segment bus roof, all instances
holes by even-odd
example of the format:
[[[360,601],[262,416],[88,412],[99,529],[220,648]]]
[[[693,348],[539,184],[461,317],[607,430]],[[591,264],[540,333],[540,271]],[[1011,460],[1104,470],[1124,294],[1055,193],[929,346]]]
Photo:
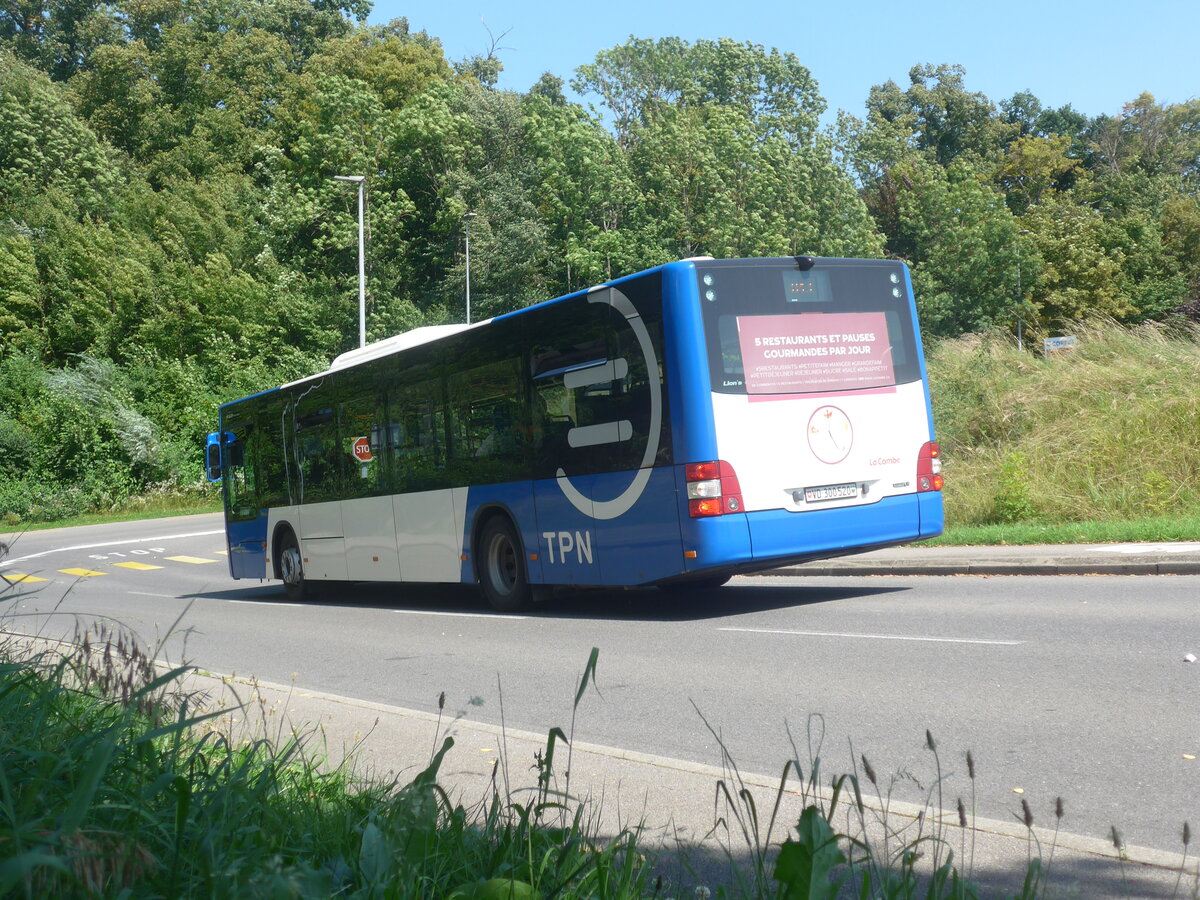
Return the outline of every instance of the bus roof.
[[[366,361],[383,357],[477,327],[487,324],[492,319],[486,319],[469,324],[449,324],[419,327],[403,333],[360,347],[342,353],[331,362],[328,369],[280,386],[285,388],[325,376],[333,372],[352,367]]]

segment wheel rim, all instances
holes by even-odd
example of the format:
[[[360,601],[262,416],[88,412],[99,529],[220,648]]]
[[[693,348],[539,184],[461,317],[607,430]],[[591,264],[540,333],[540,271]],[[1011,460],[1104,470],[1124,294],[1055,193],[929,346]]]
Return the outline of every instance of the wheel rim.
[[[488,558],[488,575],[494,589],[501,594],[508,594],[512,592],[517,582],[517,562],[515,548],[505,535],[499,533],[493,537],[489,547]]]
[[[281,555],[280,566],[282,578],[285,584],[295,585],[301,583],[303,576],[302,563],[298,548],[294,546],[286,547]]]

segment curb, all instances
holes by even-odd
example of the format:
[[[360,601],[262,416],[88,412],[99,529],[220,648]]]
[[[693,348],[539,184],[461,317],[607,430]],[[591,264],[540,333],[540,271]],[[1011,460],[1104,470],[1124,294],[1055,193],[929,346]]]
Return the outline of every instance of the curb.
[[[1032,834],[1044,846],[1054,846],[1061,851],[1073,851],[1085,855],[1170,871],[1177,869],[1180,861],[1178,852],[1125,844],[1119,852],[1110,841],[1037,826],[1029,830],[1018,822],[972,816],[968,830],[1024,844]],[[323,702],[335,707],[355,708],[393,717],[446,726],[447,718],[433,713],[311,689],[210,672],[194,675],[225,684],[236,684],[279,692],[292,698]],[[621,762],[650,767],[658,772],[675,772],[718,781],[731,778],[731,769],[713,765],[577,740],[574,744],[575,750]],[[458,718],[453,724],[459,728],[510,739],[526,740],[537,744],[545,742],[545,734]],[[888,813],[916,822],[931,814],[943,823],[957,825],[957,813],[890,799],[886,804]],[[739,771],[736,777],[742,784],[774,792],[780,788],[780,778]],[[882,804],[864,796],[867,807],[883,810]],[[787,795],[798,798],[801,792],[790,786],[784,789]]]

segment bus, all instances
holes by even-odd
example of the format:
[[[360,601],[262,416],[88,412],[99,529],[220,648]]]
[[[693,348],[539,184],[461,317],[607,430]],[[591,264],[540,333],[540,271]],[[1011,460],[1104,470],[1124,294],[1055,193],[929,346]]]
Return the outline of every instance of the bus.
[[[558,586],[712,588],[738,575],[938,536],[943,529],[942,475],[910,275],[902,261],[801,257],[681,260],[477,323],[424,327],[338,355],[324,372],[222,405],[207,447],[208,478],[222,481],[230,572],[234,579],[277,579],[295,601],[348,581],[475,584],[495,610],[515,610]]]

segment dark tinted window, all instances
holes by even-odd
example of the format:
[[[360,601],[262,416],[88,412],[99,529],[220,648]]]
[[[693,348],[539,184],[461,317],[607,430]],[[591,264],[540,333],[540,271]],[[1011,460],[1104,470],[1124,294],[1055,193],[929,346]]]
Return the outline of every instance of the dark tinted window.
[[[451,465],[455,484],[499,483],[528,477],[530,433],[527,407],[520,388],[520,357],[495,360],[455,371],[448,377],[447,394],[450,399]]]
[[[341,377],[339,416],[342,443],[347,455],[347,472],[345,498],[373,496],[386,492],[386,458],[384,442],[386,434],[380,390],[364,372],[353,372]]]
[[[253,520],[258,514],[258,475],[255,463],[256,453],[262,438],[253,419],[254,407],[247,405],[225,410],[222,422],[222,451],[225,504],[229,521]]]
[[[530,363],[534,404],[533,437],[538,477],[554,477],[560,468],[569,475],[628,470],[671,461],[665,380],[662,355],[661,279],[656,273],[538,310],[529,320],[536,333]],[[655,447],[655,455],[646,463],[647,446]],[[652,433],[653,411],[658,410],[657,426]]]
[[[386,385],[386,421],[382,424],[383,438],[390,465],[390,489],[397,493],[445,488],[451,486],[447,468],[447,434],[441,356],[435,349],[422,346],[401,357],[381,360],[371,365],[370,371]]]
[[[258,440],[254,456],[257,469],[260,494],[260,505],[265,508],[285,505],[290,503],[283,435],[283,399],[277,392],[254,401],[257,407],[257,432]]]
[[[820,261],[806,272],[790,261],[740,261],[697,265],[697,275],[714,391],[730,393],[783,394],[878,388],[920,379],[920,370],[909,300],[902,267],[890,261]]]
[[[299,479],[299,498],[301,503],[309,503],[341,499],[349,473],[349,450],[341,446],[339,438],[337,400],[329,377],[304,385],[299,390],[294,409],[293,428],[293,439]]]

